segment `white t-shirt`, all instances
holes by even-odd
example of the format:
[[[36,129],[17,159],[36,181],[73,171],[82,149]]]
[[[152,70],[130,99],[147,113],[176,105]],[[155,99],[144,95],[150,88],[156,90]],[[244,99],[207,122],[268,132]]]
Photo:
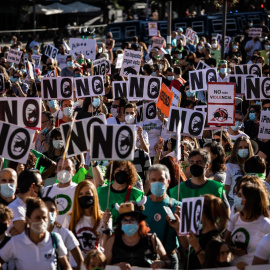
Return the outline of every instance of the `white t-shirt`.
[[[58,212],[57,220],[56,221],[61,224],[63,224],[65,217],[68,212],[72,210],[74,195],[77,184],[72,182],[71,182],[70,186],[63,188],[59,188],[57,185],[59,184],[54,184],[48,195],[47,192],[50,186],[47,186],[44,191],[44,196],[46,196],[50,197],[55,200],[56,194],[57,196],[57,200],[56,200]]]
[[[116,117],[111,117],[107,119],[107,124],[109,125],[118,124],[118,120],[117,122]],[[124,122],[120,122],[121,125],[125,124],[125,120]]]
[[[217,81],[220,82],[227,82],[228,80],[228,78],[226,74],[225,77],[222,79],[219,74],[218,72],[218,76]]]
[[[238,164],[228,163],[226,165],[227,170],[226,171],[226,176],[225,185],[229,185],[230,186],[230,190],[228,196],[232,198],[233,198],[233,189],[236,183],[235,179],[236,180],[239,176],[242,176],[241,170]]]
[[[13,223],[14,221],[23,220],[23,221],[25,220],[26,212],[26,205],[18,196],[13,202],[8,205],[8,209],[9,208],[12,210],[13,214],[13,218],[11,223],[9,227],[10,228],[12,228],[14,226]]]
[[[63,118],[63,112],[59,109],[57,110],[53,113],[54,118],[55,118],[56,120],[58,115],[58,120],[59,120]]]
[[[241,243],[246,250],[247,250],[247,254],[242,256],[236,256],[235,254],[234,264],[238,263],[238,262],[242,261],[251,266],[256,248],[261,239],[267,234],[270,233],[270,219],[263,216],[260,216],[258,219],[251,222],[244,222],[241,218],[239,213],[235,213],[229,221],[228,226],[228,231],[231,232],[231,240],[233,244]]]
[[[245,133],[241,131],[240,130],[240,134],[234,135],[232,135],[228,133],[233,143],[235,142],[238,137],[243,136],[249,138],[247,139],[251,138]]]
[[[7,262],[14,259],[17,270],[27,270],[31,269],[46,270],[52,270],[56,269],[55,262],[55,250],[53,247],[51,236],[49,232],[46,232],[45,237],[41,242],[37,244],[33,243],[27,235],[23,232],[22,234],[18,235],[12,237],[0,251],[0,256],[3,260]],[[57,252],[59,258],[63,257],[67,255],[67,251],[62,239],[59,234],[55,233],[58,241],[58,247]]]
[[[267,260],[269,264],[270,254],[270,234],[267,234],[267,235],[263,237],[257,246],[255,253],[255,256],[263,260]]]

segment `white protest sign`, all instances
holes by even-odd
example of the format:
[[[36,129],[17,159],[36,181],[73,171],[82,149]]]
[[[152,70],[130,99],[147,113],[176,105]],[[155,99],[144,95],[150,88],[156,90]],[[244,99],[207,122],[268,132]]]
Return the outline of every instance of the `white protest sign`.
[[[41,77],[42,95],[42,99],[44,100],[59,99],[73,99],[73,77],[43,77],[42,79]]]
[[[207,98],[208,96],[207,104],[211,103],[212,104],[234,104],[235,100],[235,84],[221,83],[210,83],[209,85],[208,83],[208,87]]]
[[[177,88],[172,87],[171,90],[174,94],[173,100],[172,103],[171,107],[172,106],[180,107],[178,106],[180,106],[181,98],[181,92],[176,89]]]
[[[182,200],[181,210],[180,219],[179,235],[184,235],[188,234],[190,230],[195,234],[199,234],[199,229],[201,221],[203,209],[204,199],[204,197],[195,197],[191,198],[186,198]]]
[[[142,52],[140,51],[134,51],[125,49],[124,52],[124,56],[122,66],[120,72],[120,76],[128,77],[129,74],[133,75],[137,75],[139,72],[141,61]]]
[[[212,82],[217,82],[217,68],[207,68],[205,69],[196,70],[192,71],[189,71],[190,90],[191,92],[196,91],[200,91],[207,90],[207,83]]]
[[[42,102],[41,98],[27,97],[28,98],[20,97],[19,98],[13,97],[7,98],[0,98],[0,121],[9,123],[23,127],[41,129],[41,122]]]
[[[135,135],[136,125],[91,125],[90,132],[90,155],[92,160],[133,160],[134,158]]]
[[[28,61],[28,58],[25,64],[26,70],[31,79],[33,80],[35,79],[34,74],[34,64]]]
[[[49,44],[46,46],[46,48],[44,54],[45,55],[54,59],[56,58],[58,51],[59,50],[55,47]]]
[[[149,100],[157,100],[160,92],[162,81],[162,77],[146,76],[137,75],[137,76],[133,75],[129,75],[128,80],[128,100],[142,100],[140,99]]]
[[[182,153],[181,148],[181,121],[180,121],[177,127],[176,137],[177,135],[176,142],[176,146],[175,155],[176,163],[177,163],[182,160],[181,155],[182,155],[181,151]]]
[[[269,264],[265,264],[263,265],[249,265],[245,266],[245,270],[268,270],[269,268]],[[119,266],[111,265],[106,265],[106,266],[105,270],[120,270],[120,268]],[[152,270],[152,268],[133,267],[132,267],[129,269],[134,270]],[[239,270],[236,266],[232,266],[230,267],[222,267],[222,270]],[[203,268],[203,270],[220,270],[220,266],[219,268]],[[166,269],[161,269],[160,267],[160,270],[164,270]],[[83,270],[85,270],[84,268]]]
[[[163,37],[154,37],[152,44],[152,48],[157,47],[160,49],[163,48],[164,44],[164,40],[165,41]]]
[[[35,68],[38,68],[39,64],[40,66],[41,55],[39,55],[34,54],[32,55],[32,59],[33,59],[35,64]]]
[[[207,105],[196,105],[198,106],[194,106],[194,110],[201,111],[205,112],[207,115]],[[218,127],[211,125],[212,126],[207,125],[207,120],[206,118],[205,127],[204,125],[204,130],[212,130],[217,128],[220,129],[220,127]]]
[[[2,94],[5,90],[5,85],[4,74],[2,73],[0,73],[0,94]]]
[[[158,26],[157,22],[148,22],[148,33],[149,37],[153,36],[157,36],[158,34]]]
[[[93,71],[92,75],[102,75],[105,80],[106,72],[106,59],[104,58],[100,58],[102,59],[93,60],[92,63]]]
[[[57,71],[56,70],[52,70],[52,71],[43,76],[43,77],[47,78],[45,77],[56,77],[56,73]]]
[[[212,105],[212,104],[208,106],[207,117],[207,124],[210,125],[229,126],[233,126],[235,122],[235,117],[234,119],[235,113],[235,105]]]
[[[262,35],[262,28],[249,28],[248,31],[248,36],[251,37],[259,37],[259,39]]]
[[[86,153],[89,149],[90,137],[90,128],[92,124],[105,124],[107,123],[105,115],[104,114],[102,115],[96,116],[80,120],[75,121],[74,124],[71,134],[69,147],[67,153],[67,157],[72,157],[70,156],[78,155],[82,153]],[[71,122],[70,122],[60,125],[60,126],[62,137],[66,147],[66,142],[70,132]]]
[[[234,73],[237,74],[246,74],[253,75],[259,77],[263,76],[262,75],[262,65],[261,63],[257,63],[255,64],[251,64],[235,65],[234,69]]]
[[[195,111],[191,109],[188,109],[173,107],[171,105],[170,110],[169,117],[167,125],[167,128],[169,131],[176,132],[180,120],[182,124],[181,129],[181,134],[187,136],[189,136],[197,138],[202,138],[202,135],[204,128],[206,116],[206,113],[202,111]]]
[[[6,159],[21,163],[26,164],[29,154],[33,139],[34,138],[35,130],[30,129],[11,124],[10,123],[0,122],[0,142],[1,140],[0,149],[0,156]]]
[[[72,52],[75,58],[80,54],[83,54],[86,59],[90,59],[92,60],[96,59],[96,40],[92,39],[71,38],[70,38],[69,45]]]
[[[257,77],[255,78],[246,78],[246,82],[245,95],[247,100],[257,100],[270,99],[270,78],[268,77]]]
[[[186,29],[186,35],[185,33],[186,38],[192,41],[193,43],[195,40],[196,36],[196,32],[189,28]]]
[[[19,64],[21,59],[22,53],[23,53],[22,51],[18,51],[14,49],[10,49],[7,56],[7,61],[12,63],[12,62],[16,64]]]
[[[200,60],[198,64],[197,65],[196,70],[206,69],[207,68],[211,68],[211,67],[201,60]]]
[[[113,95],[113,99],[120,97],[124,97],[128,98],[128,81],[113,81],[112,83]]]
[[[117,60],[115,68],[117,68],[115,69],[121,68],[123,62],[123,58],[124,54],[118,54],[117,56]]]
[[[70,49],[71,50],[67,43],[66,43],[64,39],[62,39],[64,47],[65,47],[67,53],[69,53]]]
[[[105,91],[103,79],[103,76],[99,75],[94,75],[96,76],[80,77],[74,78],[74,84],[76,93],[76,97],[79,98],[95,96],[100,96],[105,95]]]
[[[225,36],[225,47],[229,47],[229,45],[231,41],[231,37],[227,36]],[[222,44],[222,35],[221,34],[217,34],[216,38],[218,43],[219,43],[220,47]]]
[[[151,103],[147,103],[143,105],[143,121],[154,120],[158,119],[157,115],[157,111],[156,104],[155,102],[149,102]]]
[[[245,94],[246,84],[246,78],[252,78],[255,76],[253,75],[249,75],[243,74],[245,75],[233,74],[229,74],[227,75],[228,79],[228,82],[231,82],[236,84],[236,94],[240,94],[243,95]]]
[[[260,121],[260,125],[259,129],[258,138],[265,139],[270,139],[270,111],[261,111]]]

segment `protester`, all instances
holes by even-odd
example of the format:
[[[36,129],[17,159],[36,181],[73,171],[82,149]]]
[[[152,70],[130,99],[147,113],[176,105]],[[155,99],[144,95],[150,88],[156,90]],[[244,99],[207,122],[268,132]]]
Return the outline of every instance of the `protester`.
[[[17,186],[17,175],[16,171],[10,168],[6,168],[0,171],[0,204],[7,205],[8,205],[14,201],[17,198],[15,194]]]

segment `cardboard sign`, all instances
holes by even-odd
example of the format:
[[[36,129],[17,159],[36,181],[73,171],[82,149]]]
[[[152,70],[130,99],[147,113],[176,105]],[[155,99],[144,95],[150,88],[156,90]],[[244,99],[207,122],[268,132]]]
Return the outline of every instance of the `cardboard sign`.
[[[196,32],[189,28],[186,29],[186,35],[185,33],[186,38],[192,41],[193,43],[195,40],[196,36]]]
[[[136,125],[92,125],[90,129],[91,130],[90,143],[90,155],[92,160],[133,160],[134,158],[135,135]]]
[[[5,85],[4,74],[2,73],[0,73],[0,94],[4,92],[5,90]]]
[[[162,84],[160,92],[158,98],[157,102],[156,107],[160,109],[163,114],[168,117],[169,115],[170,109],[173,99],[174,93],[164,84]]]
[[[181,211],[180,217],[180,221],[179,234],[184,235],[188,234],[190,230],[195,234],[199,234],[199,228],[201,221],[203,209],[204,199],[204,197],[194,197],[192,198],[186,198],[182,200]]]
[[[32,80],[36,79],[35,78],[34,75],[34,64],[28,61],[28,58],[25,64],[27,74],[29,75]]]
[[[56,78],[50,77],[43,77],[42,79],[41,77],[42,93],[42,100],[61,99],[73,99],[73,77],[54,77]]]
[[[56,69],[54,70],[53,70],[49,73],[48,73],[42,77],[46,77],[44,78],[48,77],[57,77],[56,74],[57,76],[56,72],[57,73]]]
[[[260,63],[256,63],[258,64],[249,64],[239,65],[235,65],[234,69],[234,73],[237,74],[245,74],[254,75],[256,77],[261,77],[262,75],[262,64]]]
[[[75,121],[71,135],[69,147],[67,153],[67,157],[69,157],[83,153],[89,151],[90,133],[90,129],[91,125],[96,124],[105,124],[107,123],[105,115],[98,115],[100,116],[96,116],[80,120]],[[71,122],[70,122],[60,125],[60,126],[62,137],[64,141],[66,147],[66,142],[69,134],[70,132]]]
[[[143,100],[141,99],[148,100],[154,100],[156,101],[158,99],[162,82],[162,77],[146,76],[137,75],[137,76],[133,75],[129,75],[128,80],[128,100]]]
[[[22,51],[18,51],[14,49],[11,49],[10,47],[10,49],[7,56],[7,61],[12,63],[12,62],[16,64],[19,64],[21,59],[22,53],[23,53]]]
[[[200,60],[198,64],[197,65],[196,70],[199,70],[204,69],[211,68],[211,67],[201,60]]]
[[[30,129],[24,128],[8,123],[0,122],[0,142],[1,140],[0,149],[0,156],[6,159],[25,164],[27,161],[30,150],[35,132],[35,131]]]
[[[92,61],[93,72],[92,75],[102,75],[105,81],[106,71],[106,59],[104,58],[100,58],[102,59],[99,59]]]
[[[207,90],[207,83],[212,82],[217,82],[217,77],[218,79],[217,72],[217,68],[206,68],[208,69],[203,69],[199,70],[189,71],[190,90],[191,92],[194,91],[200,91]]]
[[[227,36],[225,36],[225,47],[229,47],[229,45],[231,41],[231,37]],[[222,35],[221,34],[217,34],[216,39],[217,37],[217,41],[220,46],[222,45]]]
[[[249,28],[248,31],[248,36],[251,37],[259,37],[259,39],[262,35],[262,28]]]
[[[159,117],[157,117],[157,112],[156,103],[154,102],[149,102],[151,103],[147,103],[143,105],[143,121],[151,120],[155,120]]]
[[[148,22],[148,33],[149,37],[153,36],[157,36],[158,34],[158,26],[157,22]]]
[[[240,95],[245,95],[246,83],[246,78],[252,78],[255,76],[253,75],[245,75],[233,74],[229,74],[227,75],[228,79],[228,83],[229,82],[235,83],[236,87],[236,94]]]
[[[197,138],[202,138],[202,134],[204,129],[205,121],[206,117],[206,113],[202,111],[195,111],[191,109],[187,109],[181,108],[171,107],[168,121],[167,128],[169,131],[176,132],[180,121],[181,121],[182,126],[181,127],[181,134],[187,136],[189,136]]]
[[[261,111],[260,121],[260,125],[259,129],[258,138],[265,139],[270,139],[270,111]]]
[[[199,105],[197,106],[196,107],[195,105],[194,110],[198,111],[202,111],[206,113],[207,116],[207,105]],[[207,122],[207,118],[206,116],[204,130],[212,130],[217,128],[219,129],[221,128],[213,125],[208,125]]]
[[[113,93],[113,97],[114,99],[120,97],[124,97],[128,98],[128,81],[113,81],[112,84]]]
[[[117,60],[115,68],[117,68],[115,69],[121,68],[123,61],[124,54],[118,54],[117,56]]]
[[[164,40],[165,41],[163,37],[154,37],[152,44],[152,48],[157,47],[160,49],[163,48],[164,44]]]
[[[10,123],[22,127],[41,129],[41,120],[42,106],[42,102],[41,98],[34,98],[30,97],[26,98],[22,97],[17,98],[13,97],[7,98],[0,98],[0,121]]]
[[[106,60],[106,74],[110,75],[111,73],[111,62],[108,60]]]
[[[69,45],[75,58],[80,54],[83,54],[86,59],[90,59],[92,60],[96,59],[96,40],[92,39],[73,38],[70,38]]]
[[[128,77],[130,75],[137,75],[139,72],[141,62],[142,52],[140,51],[134,51],[125,49],[124,52],[123,62],[122,65],[120,73],[120,76]]]
[[[176,89],[173,87],[172,86],[171,90],[174,94],[172,105],[173,106],[180,107],[181,97],[181,92]]]
[[[34,54],[32,55],[32,59],[33,59],[35,64],[35,68],[38,68],[40,64],[41,56],[42,55],[38,55]]]
[[[207,123],[208,125],[212,124],[222,126],[233,126],[235,123],[235,83],[208,83],[207,100]]]
[[[176,148],[175,152],[176,162],[177,163],[182,160],[181,153],[183,152],[184,154],[184,151],[180,151],[182,150],[181,143],[181,121],[180,121],[177,127],[176,137],[177,135],[176,142]]]
[[[56,58],[58,51],[59,50],[55,47],[49,44],[46,46],[46,48],[44,54],[45,55],[54,59]]]
[[[137,114],[136,123],[140,123],[139,122],[143,121],[143,105],[139,105],[138,107],[137,105],[137,110],[138,110]]]
[[[74,84],[77,98],[87,97],[96,96],[100,96],[105,95],[105,91],[103,79],[103,76],[99,75],[94,75],[96,76],[80,77],[74,78]]]
[[[245,87],[246,92],[245,95],[247,100],[258,100],[269,99],[270,97],[270,78],[268,77],[262,77],[258,78],[246,78],[246,89]]]

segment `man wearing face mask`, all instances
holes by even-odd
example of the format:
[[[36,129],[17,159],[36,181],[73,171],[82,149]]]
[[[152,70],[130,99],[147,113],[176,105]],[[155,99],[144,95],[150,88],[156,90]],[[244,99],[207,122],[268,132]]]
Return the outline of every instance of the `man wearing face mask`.
[[[74,77],[74,67],[75,69],[74,62],[74,57],[72,55],[68,55],[66,58],[66,62],[67,66],[61,70],[61,77]]]
[[[50,111],[53,115],[56,120],[56,123],[58,119],[62,119],[63,115],[63,113],[60,109],[59,104],[57,100],[48,100],[47,103],[48,106]]]
[[[63,115],[62,119],[58,119],[60,120],[56,122],[56,127],[60,127],[61,124],[71,122],[73,120],[74,106],[74,101],[72,100],[63,100],[60,104],[61,107],[60,108],[63,113]]]
[[[258,37],[253,37],[252,39],[247,42],[245,46],[245,50],[247,53],[246,59],[246,63],[251,60],[254,52],[255,51],[257,50],[260,51],[262,50],[261,42],[260,42]]]
[[[219,64],[218,62],[218,67],[219,71],[217,81],[220,82],[227,82],[228,78],[227,77],[227,61],[225,60],[220,60]]]
[[[21,97],[26,97],[27,93],[29,89],[29,86],[25,83],[22,82],[23,75],[21,71],[19,70],[18,70],[12,74],[14,75],[10,77],[10,82],[11,80],[13,90],[16,96]]]
[[[125,124],[125,119],[124,108],[128,101],[125,97],[116,97],[113,102],[111,107],[111,111],[112,117],[108,118],[107,120],[107,124]]]
[[[72,182],[72,178],[76,172],[73,158],[68,158],[64,160],[60,158],[57,164],[57,170],[56,168],[57,176],[57,180],[60,182],[51,186],[47,186],[44,191],[44,197],[48,197],[52,198],[57,201],[57,207],[58,211],[57,222],[62,225],[68,212],[71,211],[74,197],[74,195],[77,184]]]
[[[166,219],[167,214],[164,209],[164,206],[171,208],[174,213],[176,205],[181,205],[180,201],[170,198],[167,194],[167,189],[169,186],[170,180],[170,176],[169,169],[164,165],[160,164],[156,164],[151,166],[148,171],[147,178],[152,194],[148,196],[147,201],[145,205],[145,209],[143,212],[147,217],[146,221],[148,226],[150,227],[152,233],[156,233],[158,238],[160,239],[164,247],[171,262],[171,269],[178,269],[178,262],[177,249],[179,245],[176,233],[169,225]]]
[[[178,90],[178,91],[182,93],[183,91],[184,93],[184,85],[186,82],[181,76],[181,68],[179,67],[175,67],[173,73],[174,79],[172,80],[169,88],[171,89],[173,87]]]
[[[13,211],[13,217],[12,222],[9,227],[9,234],[14,235],[22,233],[25,229],[26,221],[25,223],[26,209],[26,202],[28,198],[33,197],[40,197],[41,199],[44,189],[42,182],[42,178],[38,170],[25,170],[20,173],[18,180],[18,187],[20,191],[15,200],[7,206]]]
[[[7,168],[0,171],[0,204],[7,205],[8,205],[16,199],[16,195],[15,195],[17,184],[17,175],[16,171],[10,168]]]

